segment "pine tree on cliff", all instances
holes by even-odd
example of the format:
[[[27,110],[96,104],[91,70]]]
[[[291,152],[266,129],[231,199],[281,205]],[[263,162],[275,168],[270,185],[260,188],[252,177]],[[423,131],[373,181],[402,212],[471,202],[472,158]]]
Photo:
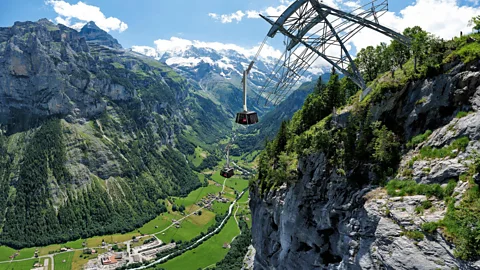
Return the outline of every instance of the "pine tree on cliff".
[[[301,111],[301,121],[300,126],[299,124],[300,129],[295,131],[295,133],[300,134],[309,129],[313,125],[322,119],[326,115],[324,114],[326,103],[323,98],[324,94],[325,86],[322,82],[322,80],[320,76],[315,87],[313,93],[309,94],[306,99],[303,107]]]
[[[341,87],[339,79],[339,76],[334,68],[332,68],[331,76],[323,93],[323,97],[322,97],[325,102],[325,107],[323,112],[325,117],[332,112],[333,108],[337,108],[345,104],[345,95],[344,91]]]
[[[275,154],[278,158],[278,156],[281,152],[285,151],[286,146],[288,139],[287,134],[287,130],[288,122],[284,121],[282,121],[276,140],[275,145]]]

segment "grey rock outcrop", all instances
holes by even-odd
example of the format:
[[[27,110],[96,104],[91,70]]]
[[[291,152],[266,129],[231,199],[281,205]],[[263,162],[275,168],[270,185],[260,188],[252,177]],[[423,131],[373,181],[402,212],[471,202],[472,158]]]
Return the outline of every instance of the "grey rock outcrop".
[[[299,176],[295,183],[288,184],[261,194],[256,186],[251,187],[251,199],[253,244],[256,250],[255,269],[480,269],[479,262],[463,262],[453,255],[454,246],[437,232],[419,239],[408,236],[408,232],[420,230],[422,223],[442,220],[447,212],[444,200],[422,196],[389,197],[383,189],[349,180],[328,166],[323,152],[299,159],[298,172]],[[418,160],[413,163],[412,176],[418,183],[438,183],[444,185],[451,179],[458,180],[460,175],[466,172],[474,154],[479,149],[480,115],[478,111],[480,94],[480,75],[474,68],[456,62],[451,73],[411,83],[399,91],[388,96],[371,108],[373,119],[383,120],[391,129],[398,130],[408,139],[431,128],[434,133],[423,143],[403,156],[400,167],[406,167],[413,156],[417,155],[420,148],[425,146],[444,147],[460,137],[466,136],[471,140],[465,151],[458,154],[453,158]],[[458,181],[454,191],[456,203],[460,201],[467,188],[467,183]],[[421,212],[418,207],[428,199],[434,207]],[[460,119],[455,118],[456,113],[463,110],[474,110],[468,115]]]
[[[105,31],[101,29],[92,21],[91,21],[84,25],[80,31],[80,35],[85,38],[88,43],[97,45],[101,45],[117,49],[122,49],[122,47],[115,38],[114,38]]]

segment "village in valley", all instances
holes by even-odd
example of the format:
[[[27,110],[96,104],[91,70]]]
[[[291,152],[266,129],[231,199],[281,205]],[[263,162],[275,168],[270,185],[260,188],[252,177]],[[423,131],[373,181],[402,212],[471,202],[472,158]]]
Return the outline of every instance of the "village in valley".
[[[157,258],[157,254],[167,251],[176,247],[176,242],[166,243],[162,242],[155,234],[151,235],[142,235],[120,244],[117,244],[112,247],[108,247],[107,252],[94,259],[88,261],[84,268],[86,270],[107,270],[114,269],[136,263],[143,263],[151,261]],[[216,202],[226,204],[230,203],[232,201],[224,197],[225,193],[222,191],[217,194],[209,193],[196,204],[200,209],[204,208],[214,212],[213,205]],[[179,230],[181,227],[182,220],[171,219],[171,226],[172,226]],[[86,248],[83,253],[90,254],[94,254],[97,250]],[[230,248],[230,244],[226,242],[221,246],[224,248]],[[121,251],[115,251],[119,245],[126,247]],[[202,210],[198,210],[190,214],[197,215]],[[102,246],[106,247],[106,243],[102,241]],[[213,184],[218,187],[222,186],[217,183]]]
[[[157,253],[163,252],[176,247],[176,242],[165,244],[155,236],[146,235],[133,238],[133,239],[123,243],[127,250],[115,251],[111,246],[107,252],[96,258],[88,261],[88,262],[84,267],[85,270],[105,269],[114,269],[133,263],[143,263],[155,259]],[[90,249],[86,248],[83,252],[91,254],[96,252],[94,248]],[[142,240],[143,244],[139,246],[132,247],[136,244],[140,244]]]
[[[12,268],[4,268],[4,266],[30,263],[28,269],[43,270],[61,269],[69,270],[73,269],[96,270],[130,269],[153,262],[161,256],[170,254],[178,250],[179,243],[187,242],[196,237],[205,235],[208,229],[214,226],[217,215],[226,216],[231,205],[240,193],[248,187],[247,177],[241,178],[225,179],[213,171],[212,174],[198,174],[204,183],[202,187],[190,193],[186,198],[170,197],[165,201],[167,211],[134,232],[109,236],[99,236],[88,239],[74,241],[63,245],[54,245],[46,247],[24,249],[16,251],[12,250],[8,257],[3,262],[0,258],[0,270]],[[231,247],[231,243],[239,233],[238,221],[242,219],[251,225],[248,203],[248,191],[232,206],[231,217],[227,218],[225,226],[216,234],[194,249],[202,253],[201,249],[211,249],[201,247],[211,245],[216,251],[218,259],[212,258],[211,263],[222,259]],[[175,258],[165,263],[175,263]],[[202,259],[208,258],[208,253]],[[0,249],[0,257],[2,253]]]

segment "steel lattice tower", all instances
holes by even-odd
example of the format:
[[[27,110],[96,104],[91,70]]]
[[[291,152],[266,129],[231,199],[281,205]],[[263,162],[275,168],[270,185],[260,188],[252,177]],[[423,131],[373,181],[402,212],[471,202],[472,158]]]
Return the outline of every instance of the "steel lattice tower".
[[[364,91],[366,87],[365,82],[353,60],[346,46],[347,42],[362,29],[366,27],[383,34],[406,45],[410,44],[410,39],[393,30],[379,24],[378,18],[388,11],[388,0],[374,0],[360,7],[349,13],[330,7],[316,0],[298,0],[292,3],[279,17],[268,17],[259,15],[272,26],[267,35],[271,39],[279,32],[284,35],[286,48],[282,56],[277,63],[272,74],[265,84],[264,90],[273,86],[273,91],[267,94],[267,99],[276,104],[289,93],[294,85],[301,79],[304,72],[320,57],[326,61],[350,79]]]

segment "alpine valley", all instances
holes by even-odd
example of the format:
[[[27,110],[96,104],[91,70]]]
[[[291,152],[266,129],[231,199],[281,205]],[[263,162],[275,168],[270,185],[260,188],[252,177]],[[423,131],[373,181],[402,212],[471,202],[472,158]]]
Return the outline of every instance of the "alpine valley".
[[[343,55],[334,61],[348,61],[348,67],[305,72],[292,93],[284,97],[279,104],[270,104],[264,86],[277,62],[275,57],[259,57],[248,70],[255,53],[232,45],[222,46],[172,38],[179,45],[168,48],[140,46],[125,48],[103,29],[110,29],[101,23],[119,20],[111,17],[89,22],[66,14],[55,19],[71,27],[48,20],[16,22],[11,27],[0,27],[0,270],[28,269],[45,270],[203,269],[207,270],[320,269],[325,270],[388,269],[480,269],[480,14],[469,21],[474,31],[444,40],[418,26],[406,28],[391,41],[359,49],[353,57]],[[317,16],[302,28],[276,29],[283,33],[290,31],[303,38],[318,23],[337,11],[318,1],[294,1],[284,18],[287,26],[295,12],[307,11]],[[59,14],[73,6],[78,8],[93,7],[83,2],[73,5],[64,1],[48,0],[43,5],[52,5]],[[208,14],[211,19],[229,22],[252,16],[239,11],[230,15]],[[249,111],[244,111],[242,80],[246,67]],[[294,37],[287,47],[305,44]],[[356,21],[355,31],[366,24],[364,19]],[[339,21],[357,20],[363,12]],[[356,4],[351,1],[338,1],[343,7]],[[298,66],[283,66],[296,74]],[[82,21],[81,26],[71,23],[71,19]],[[128,28],[122,21],[117,27]],[[459,1],[442,1],[457,5]],[[97,6],[92,11],[102,14]]]
[[[185,195],[202,185],[183,156],[195,151],[192,137],[206,145],[212,145],[226,136],[231,127],[230,117],[211,100],[200,95],[190,83],[165,64],[126,50],[113,38],[90,21],[80,32],[44,19],[37,22],[17,22],[14,26],[0,29],[0,122],[2,132],[0,136],[0,213],[2,213],[0,241],[4,244],[17,248],[50,244],[96,235],[130,231],[142,225],[167,209],[160,201],[171,195]],[[209,150],[214,153],[216,149],[212,146]]]

